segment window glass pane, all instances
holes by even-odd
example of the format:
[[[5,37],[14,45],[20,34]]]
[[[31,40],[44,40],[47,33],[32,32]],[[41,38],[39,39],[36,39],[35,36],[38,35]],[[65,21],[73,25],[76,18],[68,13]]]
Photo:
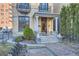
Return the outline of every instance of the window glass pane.
[[[17,5],[19,7],[17,8],[28,9],[29,7],[29,3],[21,3]]]
[[[39,6],[40,11],[48,11],[48,3],[40,3],[40,8]]]
[[[4,11],[4,9],[1,9],[1,11]]]
[[[29,26],[29,17],[27,16],[19,16],[18,18],[19,24],[19,28],[18,26],[19,31],[23,31],[24,27]]]
[[[1,13],[1,15],[4,15],[4,13]]]

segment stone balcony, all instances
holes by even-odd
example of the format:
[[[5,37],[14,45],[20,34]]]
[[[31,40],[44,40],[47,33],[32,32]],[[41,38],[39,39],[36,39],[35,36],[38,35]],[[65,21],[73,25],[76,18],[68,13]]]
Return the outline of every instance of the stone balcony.
[[[24,5],[18,4],[16,5],[16,8],[18,12],[26,14],[29,13],[31,9],[30,4],[28,6],[23,6]],[[23,6],[21,9],[19,6]],[[27,5],[27,4],[26,4]],[[24,8],[23,7],[24,7]]]

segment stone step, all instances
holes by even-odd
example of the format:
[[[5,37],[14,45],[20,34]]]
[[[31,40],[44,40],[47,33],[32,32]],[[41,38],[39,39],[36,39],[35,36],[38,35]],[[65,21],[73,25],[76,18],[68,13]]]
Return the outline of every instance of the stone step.
[[[58,42],[58,38],[55,36],[51,36],[53,35],[49,36],[40,36],[40,42],[38,43],[54,43]]]
[[[43,44],[27,44],[28,49],[34,48],[38,48],[47,47]]]

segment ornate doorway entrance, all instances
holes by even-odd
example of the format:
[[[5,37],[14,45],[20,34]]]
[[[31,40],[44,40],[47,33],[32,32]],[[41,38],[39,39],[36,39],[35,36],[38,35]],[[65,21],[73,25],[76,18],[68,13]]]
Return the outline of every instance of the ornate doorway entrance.
[[[41,17],[41,32],[43,32],[47,33],[47,18],[45,17]]]

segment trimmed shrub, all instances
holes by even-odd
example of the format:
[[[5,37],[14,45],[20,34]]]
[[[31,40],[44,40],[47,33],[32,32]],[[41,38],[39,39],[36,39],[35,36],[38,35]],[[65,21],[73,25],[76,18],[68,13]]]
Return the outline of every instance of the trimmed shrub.
[[[23,40],[21,36],[17,36],[19,37],[16,37],[15,42],[21,42]]]
[[[28,40],[34,40],[35,36],[35,35],[32,29],[28,27],[25,27],[23,33],[25,39]]]

